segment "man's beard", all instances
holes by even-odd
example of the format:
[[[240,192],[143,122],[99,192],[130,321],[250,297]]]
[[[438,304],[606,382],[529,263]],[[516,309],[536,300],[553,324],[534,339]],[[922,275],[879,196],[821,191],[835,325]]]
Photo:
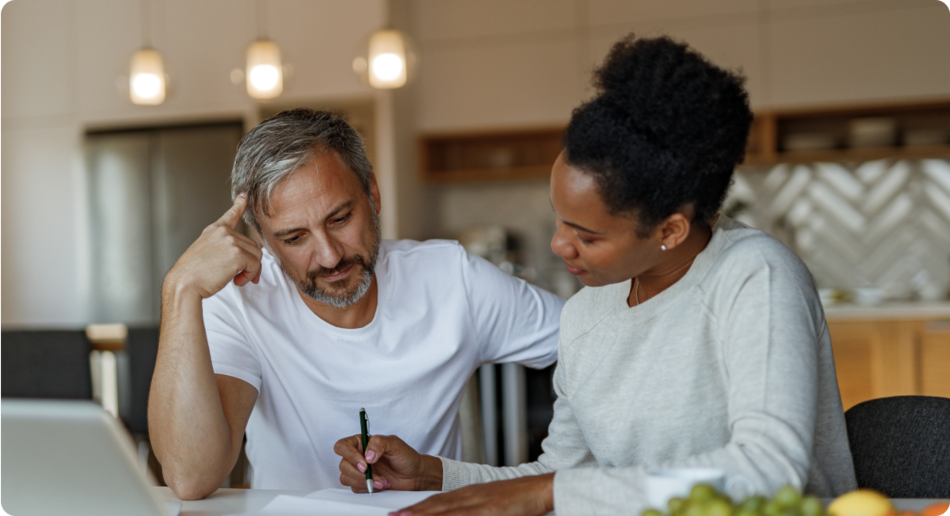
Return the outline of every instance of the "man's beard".
[[[381,238],[379,218],[374,209],[371,210],[373,222],[374,240],[367,257],[358,254],[343,257],[337,265],[331,269],[324,268],[308,271],[306,278],[301,280],[294,278],[280,262],[283,272],[294,281],[299,290],[317,302],[339,308],[346,308],[356,303],[366,294],[371,285],[378,257]],[[357,284],[348,289],[334,292],[335,290],[344,288],[345,282],[352,278],[346,278],[330,283],[330,289],[318,287],[317,278],[324,276],[332,276],[354,265],[361,265],[360,275]]]

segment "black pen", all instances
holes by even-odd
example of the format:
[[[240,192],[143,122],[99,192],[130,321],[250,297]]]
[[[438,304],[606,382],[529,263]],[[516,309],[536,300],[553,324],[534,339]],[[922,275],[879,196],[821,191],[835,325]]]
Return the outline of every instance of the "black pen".
[[[369,437],[369,421],[365,409],[361,407],[360,412],[360,419],[362,442],[364,457],[367,449]],[[367,461],[365,476],[366,474],[366,483],[368,491],[372,496],[373,492],[372,471],[372,467]]]

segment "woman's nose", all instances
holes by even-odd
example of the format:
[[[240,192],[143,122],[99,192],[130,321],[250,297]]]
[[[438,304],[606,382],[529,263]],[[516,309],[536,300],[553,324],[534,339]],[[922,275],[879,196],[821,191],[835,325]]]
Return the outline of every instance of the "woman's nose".
[[[552,239],[551,244],[552,251],[559,256],[566,259],[570,259],[576,257],[576,250],[573,245],[571,245],[567,238],[562,235],[562,230],[558,229],[555,233]]]

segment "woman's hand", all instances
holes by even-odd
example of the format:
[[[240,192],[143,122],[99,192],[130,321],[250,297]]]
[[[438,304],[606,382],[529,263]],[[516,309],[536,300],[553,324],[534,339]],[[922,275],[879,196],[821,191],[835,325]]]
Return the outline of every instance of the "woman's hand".
[[[353,492],[362,493],[367,492],[365,473],[367,464],[372,464],[374,490],[439,491],[442,487],[442,461],[436,457],[420,454],[396,436],[387,436],[375,435],[370,437],[365,457],[362,448],[362,440],[360,434],[339,440],[334,447],[334,451],[342,457],[339,468],[341,472],[340,480],[343,485],[351,488]]]
[[[554,473],[544,475],[524,477],[516,479],[472,485],[453,491],[433,496],[415,505],[390,513],[390,516],[457,515],[476,516],[529,516],[542,515],[553,511],[553,485]]]

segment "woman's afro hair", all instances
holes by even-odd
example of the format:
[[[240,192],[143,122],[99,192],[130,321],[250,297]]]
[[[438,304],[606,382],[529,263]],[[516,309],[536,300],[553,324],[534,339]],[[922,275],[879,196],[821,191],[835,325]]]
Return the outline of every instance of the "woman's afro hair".
[[[666,37],[638,39],[631,34],[614,45],[605,62],[593,75],[598,96],[574,110],[564,137],[567,164],[595,176],[600,194],[611,213],[633,215],[638,222],[640,236],[644,236],[666,217],[691,205],[694,210],[692,220],[708,224],[719,210],[728,189],[735,166],[742,161],[752,116],[741,76],[718,67],[685,45]]]

